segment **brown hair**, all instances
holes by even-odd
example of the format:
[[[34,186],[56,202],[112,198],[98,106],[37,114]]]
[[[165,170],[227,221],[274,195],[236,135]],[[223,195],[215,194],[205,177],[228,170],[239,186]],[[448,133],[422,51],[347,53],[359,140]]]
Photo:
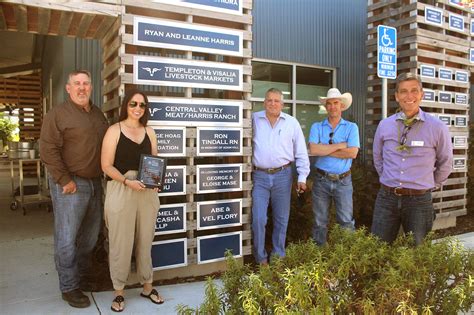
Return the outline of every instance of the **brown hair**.
[[[147,104],[148,107],[148,99],[145,93],[137,89],[132,89],[128,91],[127,91],[124,97],[120,108],[119,121],[122,121],[128,118],[128,104],[133,97],[138,94],[142,95],[146,104]],[[144,114],[139,120],[139,121],[143,126],[147,126],[147,124],[149,117],[149,112],[148,108],[146,108]]]

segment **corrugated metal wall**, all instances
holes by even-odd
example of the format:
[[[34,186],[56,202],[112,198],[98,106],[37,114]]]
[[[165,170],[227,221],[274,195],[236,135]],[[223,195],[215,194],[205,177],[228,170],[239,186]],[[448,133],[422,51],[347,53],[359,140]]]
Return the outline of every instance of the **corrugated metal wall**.
[[[255,0],[253,11],[253,50],[254,58],[258,58],[308,64],[327,67],[333,67],[337,69],[337,87],[343,92],[352,92],[354,99],[353,104],[349,110],[344,113],[344,117],[356,121],[359,127],[361,138],[361,149],[365,143],[364,130],[365,103],[366,99],[366,56],[365,47],[367,20],[367,1],[363,0]]]
[[[84,39],[76,38],[75,41],[75,69],[85,69],[90,71],[92,76],[93,86],[93,93],[91,97],[93,103],[100,107],[102,106],[103,100],[101,91],[101,87],[103,83],[101,79],[102,61],[102,51],[99,40]]]

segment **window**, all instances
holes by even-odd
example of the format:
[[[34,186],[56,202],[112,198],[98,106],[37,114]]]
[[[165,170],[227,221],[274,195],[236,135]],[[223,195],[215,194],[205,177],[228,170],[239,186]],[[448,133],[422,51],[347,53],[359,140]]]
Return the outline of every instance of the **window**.
[[[329,88],[335,86],[335,69],[317,67],[309,65],[282,63],[254,60],[252,63],[252,83],[253,87],[251,100],[253,105],[253,112],[263,110],[263,103],[266,91],[270,88],[276,88],[281,90],[284,96],[285,104],[283,111],[297,118],[300,123],[307,140],[310,129],[314,122],[321,121],[326,117],[326,111],[319,101],[319,96],[325,96]]]

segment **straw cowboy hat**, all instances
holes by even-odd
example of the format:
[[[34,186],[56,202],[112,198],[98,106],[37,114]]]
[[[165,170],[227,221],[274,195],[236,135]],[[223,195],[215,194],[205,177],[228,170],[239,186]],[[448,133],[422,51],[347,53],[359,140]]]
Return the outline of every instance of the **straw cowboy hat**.
[[[326,98],[321,96],[319,97],[320,101],[323,105],[325,105],[327,100],[330,99],[339,99],[343,105],[341,109],[343,111],[347,110],[351,105],[352,103],[352,95],[348,92],[343,94],[336,88],[332,88],[328,90]]]

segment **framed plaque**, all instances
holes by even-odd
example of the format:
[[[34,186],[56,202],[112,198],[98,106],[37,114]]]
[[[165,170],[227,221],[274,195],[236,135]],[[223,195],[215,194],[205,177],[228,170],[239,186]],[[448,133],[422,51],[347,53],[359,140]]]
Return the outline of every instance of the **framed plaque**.
[[[143,183],[147,188],[158,188],[162,186],[166,167],[166,160],[163,158],[151,155],[143,154],[141,156],[140,162],[137,179]]]

